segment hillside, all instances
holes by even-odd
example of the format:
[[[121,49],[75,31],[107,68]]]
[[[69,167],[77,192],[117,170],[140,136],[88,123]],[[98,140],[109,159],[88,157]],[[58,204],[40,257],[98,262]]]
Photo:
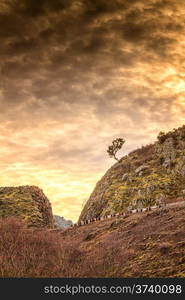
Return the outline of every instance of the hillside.
[[[83,252],[82,260],[78,261],[78,271],[76,276],[87,277],[150,277],[185,277],[185,207],[177,208],[162,208],[155,211],[134,214],[127,217],[116,217],[110,220],[100,221],[83,226],[71,228],[61,233],[63,243],[70,245],[71,241],[75,243],[77,251],[76,257],[78,260],[78,253]],[[86,268],[82,267],[86,264]]]
[[[49,227],[53,227],[53,218],[52,209],[49,201],[47,197],[46,197],[41,189],[35,186],[21,186],[19,187],[0,187],[0,217],[11,217],[9,216],[19,217],[24,220],[26,224],[30,227],[30,226],[39,227],[45,226]]]
[[[185,277],[185,207],[175,207],[173,208],[161,208],[154,211],[138,213],[132,214],[126,217],[121,216],[96,222],[83,226],[64,229],[50,229],[46,227],[38,228],[28,228],[16,218],[8,218],[4,219],[0,218],[0,232],[1,236],[0,251],[0,277],[96,277]]]
[[[167,133],[160,133],[157,138],[157,140],[154,144],[148,145],[134,151],[120,159],[118,162],[111,167],[97,184],[95,188],[81,213],[79,220],[85,220],[125,211],[129,208],[147,207],[147,206],[162,202],[173,202],[174,199],[184,199],[185,195],[185,126],[184,126]]]

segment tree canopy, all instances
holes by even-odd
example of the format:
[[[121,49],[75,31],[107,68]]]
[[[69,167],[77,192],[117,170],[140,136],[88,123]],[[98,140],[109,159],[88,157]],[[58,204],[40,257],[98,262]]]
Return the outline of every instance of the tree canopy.
[[[119,160],[116,156],[117,153],[122,147],[125,142],[125,140],[121,138],[116,138],[118,139],[114,139],[112,142],[112,145],[108,146],[108,150],[107,151],[110,157],[112,157],[116,160],[118,161]]]

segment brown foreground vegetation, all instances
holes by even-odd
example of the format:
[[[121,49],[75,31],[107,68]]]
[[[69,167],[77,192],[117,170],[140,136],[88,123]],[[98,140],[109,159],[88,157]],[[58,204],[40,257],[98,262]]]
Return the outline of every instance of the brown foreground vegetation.
[[[0,277],[185,277],[185,208],[172,208],[170,209],[163,209],[145,213],[138,213],[125,218],[121,217],[94,223],[82,227],[70,228],[65,230],[31,229],[27,229],[20,220],[14,218],[0,219]]]

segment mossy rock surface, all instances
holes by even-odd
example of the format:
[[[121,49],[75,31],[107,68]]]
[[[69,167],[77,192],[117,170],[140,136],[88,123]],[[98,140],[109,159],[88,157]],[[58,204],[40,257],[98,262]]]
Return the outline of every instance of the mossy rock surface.
[[[14,216],[19,217],[25,221],[28,226],[37,227],[53,227],[53,216],[51,206],[49,201],[47,197],[46,197],[41,189],[35,186],[21,186],[19,187],[0,187],[0,217],[7,217]]]

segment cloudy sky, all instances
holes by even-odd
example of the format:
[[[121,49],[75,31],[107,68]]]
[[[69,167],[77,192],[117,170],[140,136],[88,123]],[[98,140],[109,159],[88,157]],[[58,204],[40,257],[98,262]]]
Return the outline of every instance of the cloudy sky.
[[[114,162],[106,153],[107,146],[117,137],[123,137],[127,141],[120,155],[124,155],[135,148],[153,141],[160,130],[167,131],[184,123],[185,115],[184,88],[185,68],[184,52],[185,44],[185,0],[179,0],[20,0],[0,0],[0,160],[0,186],[10,186],[31,184],[40,186],[49,198],[55,213],[75,221],[79,215],[84,202],[92,191],[95,184]]]

